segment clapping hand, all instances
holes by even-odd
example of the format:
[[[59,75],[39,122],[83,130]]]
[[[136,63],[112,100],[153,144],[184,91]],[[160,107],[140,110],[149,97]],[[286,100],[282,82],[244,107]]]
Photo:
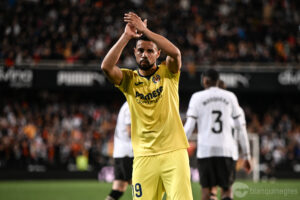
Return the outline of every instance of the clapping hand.
[[[130,13],[125,13],[124,20],[126,22],[127,22],[125,29],[125,34],[126,34],[132,38],[138,38],[142,36],[144,32],[147,28],[147,20],[146,18],[143,22],[139,16],[132,12],[128,12]]]

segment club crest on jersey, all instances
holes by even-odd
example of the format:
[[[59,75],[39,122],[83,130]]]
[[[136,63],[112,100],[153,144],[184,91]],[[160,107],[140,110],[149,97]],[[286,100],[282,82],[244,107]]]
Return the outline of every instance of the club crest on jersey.
[[[154,75],[152,79],[153,83],[158,83],[160,80],[160,76],[158,75],[155,76]]]

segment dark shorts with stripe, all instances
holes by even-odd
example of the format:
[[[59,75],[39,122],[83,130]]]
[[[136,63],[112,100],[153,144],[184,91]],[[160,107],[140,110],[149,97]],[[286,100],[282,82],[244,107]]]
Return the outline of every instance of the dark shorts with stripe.
[[[225,189],[229,188],[233,183],[235,179],[236,173],[236,161],[229,157],[208,157],[210,158],[206,158],[198,159],[198,167],[200,178],[200,182],[201,186],[205,188],[208,187],[219,186]]]
[[[133,158],[129,157],[125,157],[123,158],[114,158],[114,168],[115,180],[120,180],[127,181],[129,182],[132,178],[132,174]]]

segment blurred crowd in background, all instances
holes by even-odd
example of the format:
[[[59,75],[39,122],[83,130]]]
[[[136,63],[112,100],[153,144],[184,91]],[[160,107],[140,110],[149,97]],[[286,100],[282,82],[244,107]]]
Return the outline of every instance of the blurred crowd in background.
[[[266,107],[258,112],[255,105],[249,106],[251,105],[244,106],[244,108],[247,120],[247,127],[248,133],[254,133],[259,135],[260,145],[260,169],[264,177],[274,177],[275,173],[281,170],[300,172],[299,166],[300,162],[300,120],[299,116],[300,110],[300,105],[289,102],[290,101],[285,102],[279,99],[275,99],[271,102],[270,100],[264,107]]]
[[[0,2],[0,66],[10,67],[29,64],[39,65],[44,62],[52,63],[62,62],[73,64],[99,64],[107,52],[124,31],[123,14],[132,10],[140,15],[142,19],[148,19],[148,25],[151,30],[163,35],[176,44],[182,52],[183,68],[192,72],[197,66],[224,63],[247,63],[254,62],[273,65],[287,64],[300,64],[300,0],[177,0],[171,1],[161,0],[4,0]],[[69,95],[57,93],[41,92],[34,94],[18,91],[18,94],[1,95],[0,102],[0,169],[44,170],[49,169],[75,169],[79,156],[87,158],[89,170],[96,170],[112,164],[113,136],[118,112],[122,102],[118,99],[109,103],[92,99],[82,101],[72,97],[74,93]],[[300,102],[286,102],[277,97],[258,109],[257,104],[246,102],[240,103],[245,110],[248,126],[248,132],[258,134],[260,139],[260,167],[265,176],[273,176],[276,170],[300,171]],[[136,63],[132,53],[135,42],[130,42],[121,57],[119,65],[126,67],[135,67]],[[188,99],[181,106],[181,115],[184,120]]]
[[[163,35],[176,44],[182,52],[182,56],[185,68],[193,67],[193,65],[210,64],[221,62],[248,62],[275,63],[300,62],[300,1],[296,0],[178,0],[171,1],[165,0],[126,0],[122,1],[102,0],[5,0],[0,2],[0,58],[6,66],[11,66],[29,63],[39,63],[44,60],[63,60],[68,63],[74,63],[80,61],[84,63],[100,63],[106,53],[123,32],[125,25],[123,21],[123,16],[125,12],[133,11],[140,15],[142,19],[148,19],[148,25],[151,30]],[[132,51],[130,46],[121,57],[120,65],[128,67],[136,66]]]
[[[119,109],[122,103],[119,99],[114,101],[109,104],[93,100],[89,101],[78,101],[71,95],[67,95],[45,92],[40,92],[36,95],[17,94],[18,98],[14,95],[10,95],[0,99],[0,169],[13,169],[28,170],[30,166],[42,166],[47,170],[55,169],[72,170],[71,167],[76,165],[76,158],[83,155],[87,158],[90,170],[96,170],[108,165],[112,165],[113,141],[114,130]],[[298,113],[300,112],[300,105],[295,105],[288,102],[284,105],[278,106],[276,101],[268,105],[264,110],[257,111],[255,105],[247,104],[242,105],[245,111],[248,125],[247,126],[248,132],[258,134],[260,138],[260,163],[262,172],[269,176],[273,176],[276,170],[295,170],[294,166],[300,163],[300,121]],[[186,110],[181,110],[181,115],[185,116]],[[196,156],[194,150],[190,157]],[[180,107],[184,109],[188,106],[184,105]]]
[[[100,168],[104,165],[108,165],[108,157],[112,155],[113,147],[113,137],[118,111],[117,109],[109,110],[114,106],[105,104],[101,105],[92,102],[88,103],[76,102],[71,95],[64,95],[52,94],[45,92],[41,92],[37,97],[31,98],[27,95],[23,96],[19,94],[10,98],[1,98],[0,115],[0,168],[7,169],[28,169],[28,165],[41,165],[51,169],[67,169],[76,163],[76,157],[83,155],[88,157],[89,164],[96,168]]]

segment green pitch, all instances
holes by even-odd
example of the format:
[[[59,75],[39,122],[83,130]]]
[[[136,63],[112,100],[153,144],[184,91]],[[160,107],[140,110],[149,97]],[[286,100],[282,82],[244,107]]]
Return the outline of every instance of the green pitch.
[[[102,183],[90,180],[92,181],[0,181],[0,199],[3,200],[104,200],[106,196],[109,192],[111,187],[111,183]],[[281,181],[269,182],[263,182],[255,183],[247,181],[236,181],[234,186],[235,194],[235,199],[254,200],[300,200],[300,181],[286,180],[279,180]],[[200,187],[198,183],[193,183],[192,185],[194,200],[200,200]],[[131,200],[131,188],[128,189],[121,200]]]

